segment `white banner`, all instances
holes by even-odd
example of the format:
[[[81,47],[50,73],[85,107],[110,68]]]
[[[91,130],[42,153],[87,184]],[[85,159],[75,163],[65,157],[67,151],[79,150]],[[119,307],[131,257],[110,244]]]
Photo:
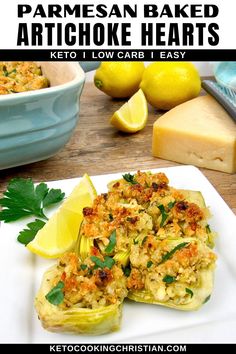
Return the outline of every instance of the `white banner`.
[[[120,0],[116,2],[108,0],[82,0],[78,1],[70,0],[65,1],[55,0],[46,0],[42,1],[32,0],[11,0],[3,3],[0,15],[0,49],[61,49],[65,50],[92,49],[133,49],[137,50],[152,49],[236,49],[236,21],[235,17],[236,9],[236,0],[231,0],[224,1],[220,0],[175,0],[171,1],[153,0]]]

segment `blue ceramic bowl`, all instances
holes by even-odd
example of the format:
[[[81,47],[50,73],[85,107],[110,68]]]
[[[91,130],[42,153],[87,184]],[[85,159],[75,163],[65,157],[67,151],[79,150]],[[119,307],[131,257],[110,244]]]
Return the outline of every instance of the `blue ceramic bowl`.
[[[218,83],[220,84],[236,91],[236,62],[217,62],[213,64],[213,68],[215,77]]]
[[[75,128],[79,118],[79,100],[83,87],[85,79],[85,73],[78,63],[68,62],[41,62],[40,65],[44,74],[50,80],[50,87],[39,90],[0,96],[0,169],[5,169],[11,167],[22,165],[46,159],[50,157],[60,150],[69,140]],[[93,63],[83,63],[82,68],[92,70],[99,64],[95,62]]]

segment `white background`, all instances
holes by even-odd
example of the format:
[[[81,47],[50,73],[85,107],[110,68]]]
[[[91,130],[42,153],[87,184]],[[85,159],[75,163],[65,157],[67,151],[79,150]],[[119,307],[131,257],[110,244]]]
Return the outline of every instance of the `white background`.
[[[124,3],[132,5],[137,2],[140,15],[138,19],[125,18],[127,22],[133,21],[132,26],[133,39],[132,37],[133,48],[140,49],[140,22],[146,22],[151,19],[142,19],[142,9],[144,3],[153,4],[158,4],[159,7],[166,3],[171,5],[176,4],[214,4],[219,6],[220,13],[216,20],[210,18],[205,20],[200,18],[194,19],[170,19],[159,19],[160,22],[189,22],[193,23],[198,22],[217,22],[220,27],[220,41],[217,49],[236,49],[236,21],[235,17],[236,11],[236,0],[230,0],[225,1],[221,0],[176,0],[170,1],[158,0],[119,0],[118,4],[120,6]],[[17,19],[17,4],[30,4],[33,8],[39,3],[43,4],[46,10],[48,4],[58,4],[62,5],[66,3],[72,6],[77,3],[78,5],[78,1],[74,0],[61,1],[55,0],[45,0],[40,2],[37,0],[12,0],[8,1],[5,1],[1,8],[0,17],[0,48],[5,49],[12,49],[16,48],[16,43],[18,27],[18,21],[31,23],[32,21],[44,23],[45,22],[60,22],[64,19],[42,19],[39,17],[34,18],[30,15],[29,15],[22,19]],[[99,4],[103,3],[110,7],[113,2],[109,0],[80,0],[79,4]],[[125,20],[115,18],[105,19],[89,18],[88,22],[95,23],[99,21],[104,23],[108,22],[114,22],[123,21]],[[82,19],[73,19],[73,17],[69,17],[64,20],[64,23],[73,21],[76,23]],[[212,48],[208,45],[203,48]],[[167,49],[168,47],[162,48],[157,49]],[[55,44],[52,48],[56,49]],[[46,46],[39,48],[47,48]],[[70,48],[71,49],[79,49],[77,48]],[[31,48],[36,49],[36,47]]]

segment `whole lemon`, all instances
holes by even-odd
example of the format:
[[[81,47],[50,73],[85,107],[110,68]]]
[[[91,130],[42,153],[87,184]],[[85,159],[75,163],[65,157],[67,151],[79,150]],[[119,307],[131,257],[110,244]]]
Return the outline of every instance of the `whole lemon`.
[[[178,105],[199,95],[201,88],[201,82],[198,71],[192,63],[186,62],[156,62],[151,64],[145,69],[140,86],[144,93],[148,102],[157,109],[164,110],[168,110]]]
[[[114,98],[122,98],[131,97],[139,88],[139,84],[140,84],[145,67],[143,62],[102,62],[100,66],[96,71],[94,78],[94,82],[96,87],[108,95]]]

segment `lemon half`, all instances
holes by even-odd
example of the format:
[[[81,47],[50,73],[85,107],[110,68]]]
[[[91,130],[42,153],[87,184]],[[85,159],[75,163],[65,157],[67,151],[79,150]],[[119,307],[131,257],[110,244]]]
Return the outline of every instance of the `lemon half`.
[[[83,208],[91,206],[97,194],[95,189],[89,176],[85,174],[80,182],[73,190],[57,211],[51,217],[41,230],[39,230],[36,236],[26,247],[32,252],[46,258],[56,258],[73,248],[77,239],[81,222],[83,218]]]
[[[144,94],[141,89],[136,93],[118,110],[114,113],[110,120],[110,123],[115,126],[118,130],[129,133],[134,133],[144,128],[147,122],[148,114],[148,108],[146,99]]]

